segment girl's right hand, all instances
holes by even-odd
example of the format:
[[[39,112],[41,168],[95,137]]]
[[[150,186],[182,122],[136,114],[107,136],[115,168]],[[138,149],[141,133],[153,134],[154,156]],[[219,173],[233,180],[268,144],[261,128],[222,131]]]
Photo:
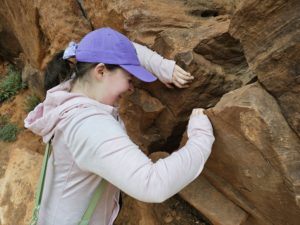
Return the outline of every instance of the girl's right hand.
[[[174,70],[172,76],[172,82],[171,84],[165,83],[165,85],[169,88],[173,88],[172,84],[179,88],[185,88],[189,87],[189,85],[194,79],[194,77],[188,72],[187,72],[180,67],[176,64],[175,65]]]
[[[204,115],[203,111],[205,110],[202,108],[194,108],[192,112],[191,116],[200,115]]]

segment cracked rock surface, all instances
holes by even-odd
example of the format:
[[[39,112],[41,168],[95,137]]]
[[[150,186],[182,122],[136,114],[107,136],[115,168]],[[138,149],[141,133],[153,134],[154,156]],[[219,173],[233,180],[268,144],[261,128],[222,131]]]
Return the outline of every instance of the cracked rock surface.
[[[145,204],[124,195],[124,207],[117,219],[116,225],[138,224],[143,225],[178,224],[182,225],[199,224],[230,225],[298,225],[300,220],[300,68],[300,0],[250,0],[246,1],[240,0],[155,0],[151,1],[129,0],[110,1],[106,0],[24,1],[0,0],[0,80],[7,62],[15,64],[22,72],[22,79],[28,83],[30,89],[22,92],[11,101],[0,104],[0,113],[11,116],[13,121],[22,127],[25,114],[22,103],[31,91],[43,98],[43,71],[46,64],[54,53],[66,47],[69,41],[79,41],[87,32],[100,27],[111,27],[125,34],[132,40],[147,46],[167,58],[173,59],[183,68],[192,73],[195,79],[188,89],[169,89],[158,81],[150,84],[135,81],[135,92],[122,100],[120,111],[131,139],[155,161],[177,150],[186,142],[186,127],[192,108],[205,108],[214,128],[216,138],[211,155],[201,175],[177,195],[162,204]],[[41,139],[26,131],[21,131],[16,142],[9,144],[0,142],[0,225],[24,225],[29,223],[33,202],[33,197],[42,159],[43,148]]]

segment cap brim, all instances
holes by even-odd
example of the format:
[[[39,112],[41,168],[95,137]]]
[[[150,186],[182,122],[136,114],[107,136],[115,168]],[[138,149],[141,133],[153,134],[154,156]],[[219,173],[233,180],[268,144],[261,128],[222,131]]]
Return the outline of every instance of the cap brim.
[[[130,73],[137,78],[145,82],[152,82],[158,79],[151,73],[141,66],[131,65],[120,65],[120,67],[121,67],[126,70],[126,71]]]

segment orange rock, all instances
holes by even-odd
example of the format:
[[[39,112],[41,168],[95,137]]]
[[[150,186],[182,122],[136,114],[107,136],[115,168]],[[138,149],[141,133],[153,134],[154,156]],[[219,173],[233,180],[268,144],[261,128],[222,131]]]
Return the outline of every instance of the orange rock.
[[[230,33],[241,41],[244,49],[246,58],[249,63],[251,70],[257,74],[259,80],[264,86],[278,101],[284,115],[289,124],[300,138],[300,118],[299,114],[300,110],[299,98],[300,92],[300,70],[299,66],[300,56],[300,42],[299,37],[300,35],[299,22],[300,1],[296,0],[286,2],[281,0],[267,1],[262,4],[260,0],[253,0],[249,1],[244,1],[240,5],[232,19],[230,29]]]
[[[275,99],[266,92],[257,82],[224,95],[218,104],[207,112],[212,122],[216,138],[211,156],[208,161],[206,166],[215,176],[209,176],[214,186],[221,191],[227,191],[226,196],[262,223],[262,217],[270,224],[285,224],[296,225],[300,219],[299,194],[299,186],[300,176],[299,172],[300,158],[300,140],[287,124]],[[231,192],[224,184],[228,182],[232,187]]]

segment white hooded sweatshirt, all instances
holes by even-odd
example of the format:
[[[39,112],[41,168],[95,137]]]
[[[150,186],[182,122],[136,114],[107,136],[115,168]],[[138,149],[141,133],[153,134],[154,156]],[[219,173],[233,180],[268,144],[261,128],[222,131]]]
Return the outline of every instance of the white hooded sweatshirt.
[[[103,178],[109,182],[96,208],[89,225],[112,225],[119,211],[119,190],[141,201],[148,202],[162,202],[175,194],[191,182],[200,174],[206,161],[210,154],[214,138],[211,124],[206,115],[191,116],[188,126],[188,140],[186,145],[166,158],[161,159],[154,163],[130,140],[122,123],[118,118],[117,108],[103,104],[82,95],[69,92],[71,85],[70,80],[47,91],[45,102],[41,103],[31,112],[25,120],[25,127],[42,137],[46,144],[53,136],[52,143],[53,148],[48,162],[47,171],[38,224],[43,225],[77,225],[85,211],[92,195]],[[174,61],[166,61],[154,52],[146,48],[135,45],[139,58],[143,55],[140,63],[153,73],[154,71],[149,67],[159,68],[155,73],[161,81],[167,82],[172,74],[174,66]]]

